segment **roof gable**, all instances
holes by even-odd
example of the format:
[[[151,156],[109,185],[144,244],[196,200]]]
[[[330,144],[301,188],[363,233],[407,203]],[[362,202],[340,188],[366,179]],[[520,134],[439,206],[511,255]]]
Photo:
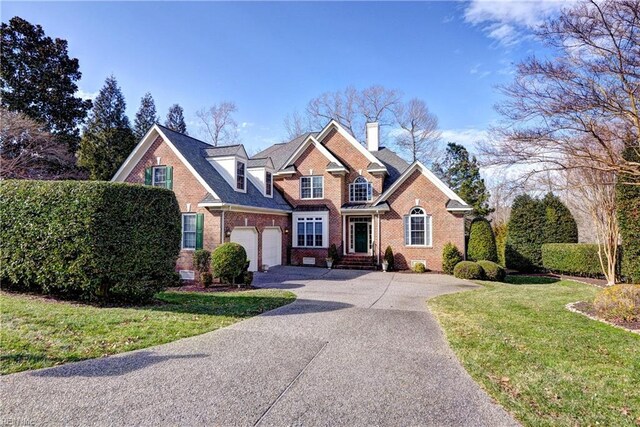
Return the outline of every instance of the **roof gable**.
[[[293,166],[295,162],[305,151],[309,146],[313,146],[322,154],[329,160],[329,164],[333,164],[333,169],[340,168],[346,171],[346,167],[323,145],[312,135],[308,135],[302,144],[299,145],[295,152],[294,151],[284,164],[282,168],[285,169],[290,166]]]
[[[380,165],[381,169],[386,167],[368,150],[361,144],[341,125],[335,120],[331,120],[315,138],[319,141],[323,141],[326,136],[334,129],[342,136],[362,154],[369,162],[374,163]]]

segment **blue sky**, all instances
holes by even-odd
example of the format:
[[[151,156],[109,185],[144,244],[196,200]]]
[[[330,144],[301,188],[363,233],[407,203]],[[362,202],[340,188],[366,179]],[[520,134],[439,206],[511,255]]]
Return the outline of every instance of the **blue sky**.
[[[445,139],[469,144],[483,135],[483,131],[498,118],[492,107],[501,97],[494,86],[511,80],[512,64],[532,53],[541,54],[543,49],[528,36],[528,30],[542,18],[558,9],[560,2],[473,1],[467,2],[416,2],[412,3],[360,2],[341,3],[281,2],[277,3],[167,2],[47,2],[40,3],[2,2],[2,22],[16,15],[43,26],[47,35],[68,40],[70,54],[79,59],[82,77],[78,87],[88,96],[97,92],[109,74],[115,75],[126,97],[129,116],[133,118],[141,96],[149,90],[163,119],[170,104],[177,103],[183,105],[190,132],[197,135],[196,110],[224,100],[235,101],[239,110],[235,118],[242,125],[240,137],[252,152],[285,138],[283,119],[289,113],[303,109],[312,97],[352,85],[360,89],[376,83],[401,90],[406,98],[421,97],[438,117]]]

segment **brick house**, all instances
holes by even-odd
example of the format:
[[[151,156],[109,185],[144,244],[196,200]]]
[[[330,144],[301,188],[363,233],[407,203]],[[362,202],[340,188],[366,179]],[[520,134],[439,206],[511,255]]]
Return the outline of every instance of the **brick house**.
[[[460,248],[464,248],[464,214],[472,209],[419,161],[409,164],[388,148],[378,146],[378,124],[367,123],[367,148],[361,144],[336,121],[331,121],[319,132],[306,133],[286,143],[276,144],[250,158],[242,145],[216,147],[159,125],[151,128],[118,170],[111,181],[163,186],[174,190],[182,212],[182,248],[177,267],[186,279],[193,273],[192,254],[198,248],[213,249],[222,242],[232,241],[242,244],[247,251],[251,271],[282,264],[325,266],[329,246],[335,244],[344,260],[365,260],[374,265],[380,265],[386,246],[392,246],[397,268],[410,268],[413,263],[422,262],[431,270],[441,270],[442,248],[449,241]]]

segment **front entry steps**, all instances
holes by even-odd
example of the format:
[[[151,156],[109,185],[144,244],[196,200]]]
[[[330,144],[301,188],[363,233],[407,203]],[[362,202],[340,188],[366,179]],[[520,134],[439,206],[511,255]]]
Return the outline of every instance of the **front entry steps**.
[[[365,270],[376,270],[377,268],[374,262],[374,257],[367,255],[358,255],[350,254],[350,255],[341,256],[343,257],[332,267],[338,269]]]

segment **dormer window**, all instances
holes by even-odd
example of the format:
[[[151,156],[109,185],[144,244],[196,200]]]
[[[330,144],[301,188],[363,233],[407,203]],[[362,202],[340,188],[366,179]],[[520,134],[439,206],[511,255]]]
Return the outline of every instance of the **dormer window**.
[[[372,184],[363,177],[359,175],[349,186],[350,202],[366,202],[372,200],[373,193]]]
[[[265,176],[265,194],[268,196],[272,196],[273,184],[272,173],[268,171],[266,171]]]
[[[246,191],[246,181],[245,168],[246,166],[244,162],[238,161],[236,163],[236,189],[240,191]]]

